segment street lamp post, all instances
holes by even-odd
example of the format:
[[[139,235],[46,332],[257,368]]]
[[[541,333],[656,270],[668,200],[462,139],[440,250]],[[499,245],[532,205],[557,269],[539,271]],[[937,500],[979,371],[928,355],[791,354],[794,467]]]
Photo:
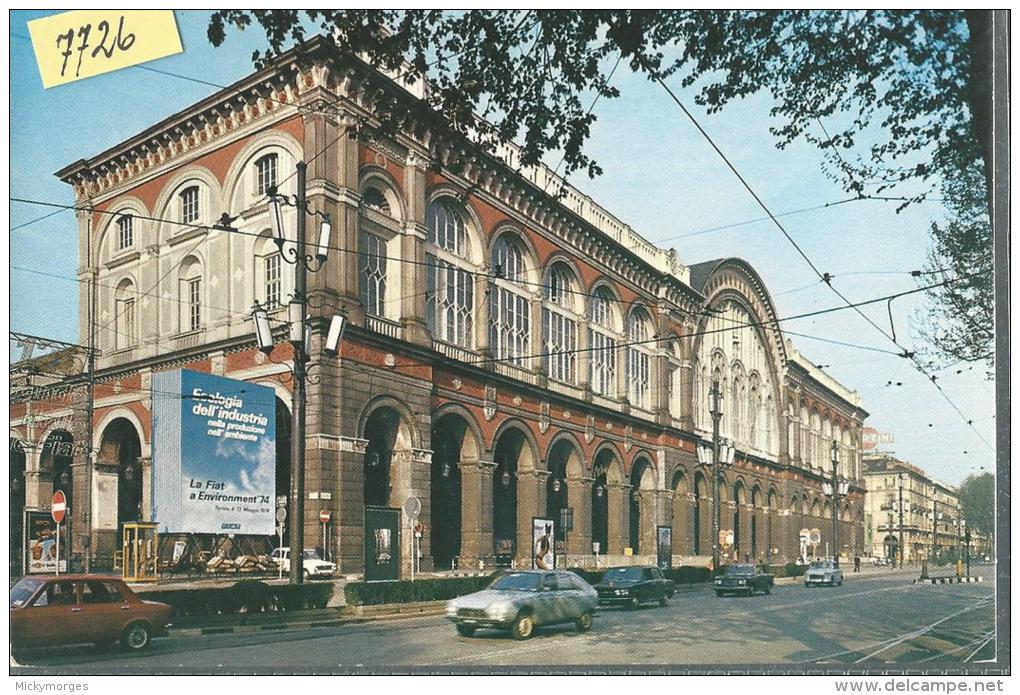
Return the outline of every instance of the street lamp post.
[[[898,497],[899,535],[898,548],[899,546],[899,565],[901,569],[904,567],[905,549],[904,542],[904,523],[903,488],[903,472],[898,473]]]
[[[290,584],[303,584],[303,568],[302,563],[304,540],[304,486],[306,383],[310,348],[307,321],[307,273],[319,271],[326,261],[331,232],[331,220],[328,214],[310,210],[307,203],[306,163],[301,161],[296,164],[297,190],[292,202],[274,186],[267,189],[274,240],[283,260],[295,266],[295,280],[294,291],[288,307],[289,338],[294,352],[292,371],[294,384],[292,410],[290,505],[292,523],[290,543],[291,551]],[[259,349],[268,354],[273,350],[273,338],[266,310],[256,302],[253,313]],[[327,354],[338,352],[345,322],[343,315],[333,316],[324,349]],[[306,217],[309,213],[321,218],[319,241],[314,257],[306,252]],[[286,238],[281,206],[292,205],[297,209],[296,233],[293,242]]]
[[[931,554],[930,554],[932,566],[934,566],[936,562],[938,553],[937,538],[939,515],[937,511],[938,500],[933,497],[932,506],[932,533]]]
[[[712,464],[712,495],[713,503],[712,526],[712,555],[713,569],[718,568],[721,560],[721,544],[720,540],[721,524],[721,490],[722,468],[731,464],[735,454],[735,449],[731,443],[724,443],[720,437],[720,421],[723,413],[720,406],[721,392],[719,381],[714,379],[709,393],[711,397],[711,404],[710,413],[713,419],[713,437],[711,447],[698,446],[697,451],[700,464]]]
[[[839,554],[840,550],[838,525],[839,521],[839,501],[841,496],[848,495],[849,483],[844,480],[840,480],[838,474],[839,454],[837,442],[833,440],[830,451],[830,459],[832,467],[832,481],[823,483],[823,492],[830,497],[832,508],[833,542],[833,554],[835,567],[839,567]]]
[[[720,556],[721,550],[719,537],[721,529],[720,484],[721,471],[720,462],[720,422],[722,415],[720,403],[721,392],[718,380],[713,380],[710,394],[712,401],[711,414],[713,422],[712,459],[713,491],[713,571],[717,571],[720,563]]]

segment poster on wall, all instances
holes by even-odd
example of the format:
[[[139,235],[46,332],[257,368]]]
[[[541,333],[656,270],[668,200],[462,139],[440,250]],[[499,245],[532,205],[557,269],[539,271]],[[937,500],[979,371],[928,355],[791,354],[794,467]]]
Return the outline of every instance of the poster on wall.
[[[532,560],[534,569],[555,569],[555,564],[554,540],[555,536],[555,524],[552,519],[533,517],[533,526],[532,541],[533,553]]]
[[[24,531],[26,566],[24,570],[26,574],[54,574],[57,569],[57,529],[49,511],[26,511]],[[66,572],[68,547],[67,542],[68,532],[67,524],[63,523],[60,535],[60,572]]]
[[[670,526],[656,526],[656,533],[657,564],[660,569],[667,569],[671,568],[672,558],[672,530]]]
[[[399,580],[401,567],[400,548],[400,508],[365,506],[365,537],[364,541],[365,563],[365,582]]]
[[[159,523],[161,533],[192,533],[268,535],[275,533],[274,503],[276,462],[275,441],[275,393],[271,388],[214,375],[186,370],[155,372],[152,377],[153,431],[152,479],[153,521]]]

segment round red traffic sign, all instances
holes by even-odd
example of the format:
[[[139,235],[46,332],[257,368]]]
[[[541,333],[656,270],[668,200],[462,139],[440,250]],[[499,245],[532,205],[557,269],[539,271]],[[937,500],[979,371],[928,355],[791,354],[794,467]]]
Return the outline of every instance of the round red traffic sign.
[[[53,495],[51,505],[51,515],[55,523],[61,523],[65,517],[66,507],[66,498],[63,492],[59,490],[56,490]]]
[[[331,512],[328,510],[321,510],[319,518],[320,518],[320,522],[324,524],[329,523],[331,516]]]

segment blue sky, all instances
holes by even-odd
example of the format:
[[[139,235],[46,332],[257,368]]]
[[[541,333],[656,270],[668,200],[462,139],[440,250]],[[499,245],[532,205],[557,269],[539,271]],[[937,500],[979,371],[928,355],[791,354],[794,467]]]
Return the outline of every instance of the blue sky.
[[[759,222],[706,233],[693,233],[764,217],[761,209],[661,87],[631,73],[623,63],[612,80],[622,93],[618,100],[599,100],[588,152],[606,172],[592,182],[580,173],[571,179],[575,185],[651,241],[691,235],[661,244],[675,247],[683,263],[691,264],[724,256],[739,256],[754,265],[770,290],[781,317],[839,305],[840,301],[816,276],[771,222]],[[14,196],[71,204],[73,192],[52,174],[69,163],[99,152],[214,91],[210,87],[134,67],[43,91],[25,24],[46,12],[11,13],[11,191]],[[794,336],[798,349],[844,384],[860,393],[872,427],[895,434],[895,453],[953,484],[980,467],[994,469],[993,453],[935,389],[906,359]],[[822,271],[835,275],[834,285],[855,301],[916,288],[908,272],[923,267],[930,224],[945,215],[939,202],[914,205],[897,214],[893,202],[864,201],[781,218],[787,230]],[[770,208],[777,213],[843,200],[849,196],[823,174],[821,152],[802,141],[780,151],[768,130],[770,99],[758,94],[709,116],[694,105],[691,92],[672,87]],[[75,222],[69,210],[11,232],[11,330],[76,341]],[[185,52],[147,64],[155,68],[225,85],[251,72],[250,55],[265,42],[259,31],[230,32],[224,45],[214,49],[205,37],[208,11],[176,12]],[[943,388],[989,443],[994,439],[994,387],[979,366],[960,365],[939,374]],[[852,311],[843,311],[782,324],[788,330],[869,347],[893,350],[892,344]],[[916,343],[910,322],[923,299],[917,294],[893,302],[896,334],[907,345]],[[11,224],[13,228],[52,211],[42,207],[11,203]],[[880,326],[889,326],[884,303],[864,309]]]

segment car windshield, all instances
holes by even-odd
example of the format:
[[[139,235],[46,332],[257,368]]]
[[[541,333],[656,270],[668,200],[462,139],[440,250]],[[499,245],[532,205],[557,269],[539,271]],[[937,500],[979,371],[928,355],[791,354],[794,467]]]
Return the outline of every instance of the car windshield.
[[[753,567],[746,565],[732,565],[727,568],[726,575],[738,575],[742,576],[747,575],[753,575],[754,571]]]
[[[639,567],[623,567],[619,568],[614,568],[607,570],[603,578],[604,581],[621,580],[641,580],[643,575],[643,570]]]
[[[318,551],[314,549],[304,549],[303,559],[310,559],[317,560],[321,559]]]
[[[538,591],[541,583],[541,575],[537,573],[511,573],[496,579],[490,586],[491,589],[500,590]]]
[[[23,578],[12,587],[10,591],[10,607],[19,607],[24,605],[38,589],[43,583],[43,581],[35,578]]]
[[[816,561],[811,563],[810,569],[828,569],[832,567],[832,563],[827,561]]]

